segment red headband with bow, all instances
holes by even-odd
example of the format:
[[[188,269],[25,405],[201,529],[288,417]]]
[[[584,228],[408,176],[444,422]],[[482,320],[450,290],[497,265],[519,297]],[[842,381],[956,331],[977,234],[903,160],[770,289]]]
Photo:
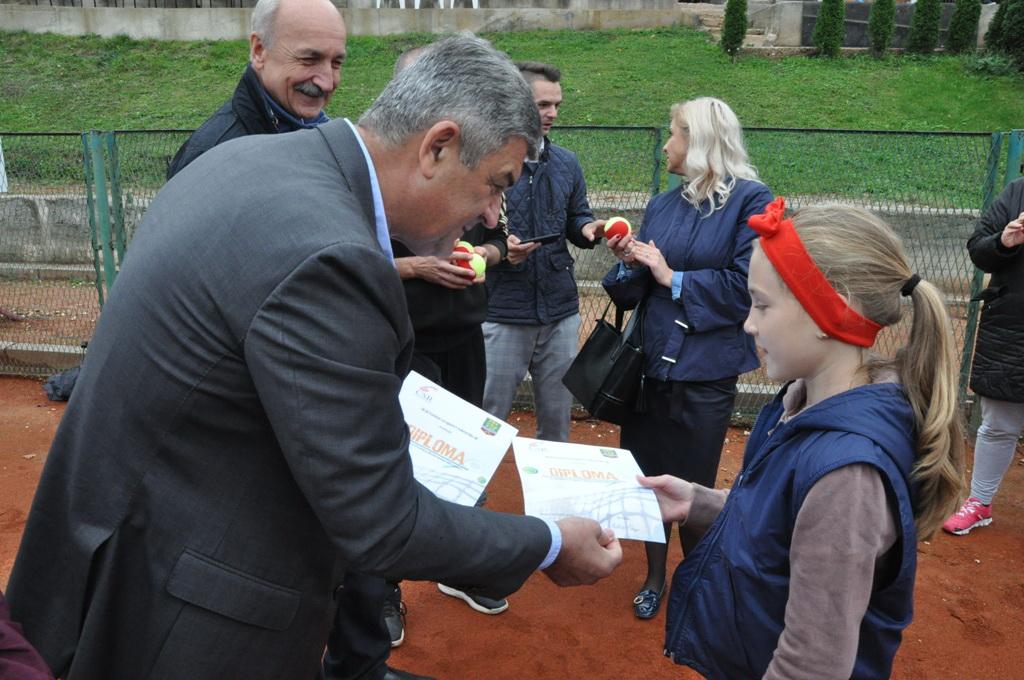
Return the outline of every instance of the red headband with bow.
[[[831,285],[807,252],[791,220],[784,219],[785,205],[784,199],[779,197],[767,206],[763,214],[751,216],[748,221],[749,226],[759,234],[761,247],[765,254],[794,296],[820,329],[830,337],[858,346],[871,347],[882,326],[856,312]]]

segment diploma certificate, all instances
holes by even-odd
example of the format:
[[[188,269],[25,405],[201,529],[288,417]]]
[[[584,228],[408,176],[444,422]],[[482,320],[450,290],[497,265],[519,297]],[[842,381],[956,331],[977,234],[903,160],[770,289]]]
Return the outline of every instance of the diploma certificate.
[[[410,433],[409,449],[415,478],[438,497],[462,505],[473,506],[493,475],[517,432],[516,428],[469,403],[413,371],[405,378],[399,399]]]
[[[580,516],[594,519],[603,527],[612,529],[618,538],[665,543],[665,537],[660,510],[654,491],[639,486],[635,477],[642,473],[630,452],[623,449],[567,443],[559,443],[516,437],[513,442],[513,450],[523,489],[525,514],[554,521],[568,516]]]

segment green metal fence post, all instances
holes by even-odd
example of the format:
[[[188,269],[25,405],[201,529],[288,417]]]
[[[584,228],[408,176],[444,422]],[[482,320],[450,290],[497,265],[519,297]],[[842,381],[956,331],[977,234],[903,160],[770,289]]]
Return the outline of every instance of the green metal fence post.
[[[99,252],[100,248],[96,213],[96,203],[94,195],[93,164],[92,158],[91,143],[92,132],[82,132],[81,137],[83,152],[83,172],[85,181],[88,224],[90,228],[90,237],[93,263],[95,272],[95,286],[97,290],[99,306],[102,310],[104,302],[104,289]]]
[[[112,219],[112,225],[114,237],[114,245],[116,249],[118,266],[123,262],[126,248],[126,228],[124,216],[119,160],[115,135],[114,131],[104,133],[108,157],[108,165],[110,178],[111,205],[113,214]]]
[[[90,155],[92,163],[92,174],[94,178],[96,215],[99,228],[100,244],[100,249],[103,255],[103,268],[104,280],[108,293],[116,277],[116,266],[113,253],[110,214],[101,134],[93,131],[90,135]]]
[[[1022,167],[1022,153],[1024,153],[1024,130],[1017,129],[1009,132],[1009,142],[1005,175],[1004,186],[1009,184],[1021,176],[1024,171],[1024,167]]]

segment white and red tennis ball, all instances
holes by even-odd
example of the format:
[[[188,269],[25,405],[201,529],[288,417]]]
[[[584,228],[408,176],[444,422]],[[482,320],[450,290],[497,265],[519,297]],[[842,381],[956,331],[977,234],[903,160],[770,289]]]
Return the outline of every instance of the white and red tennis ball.
[[[622,217],[615,216],[606,220],[604,227],[604,235],[607,240],[615,237],[624,237],[632,231],[629,221]]]
[[[472,245],[465,241],[459,241],[453,250],[453,253],[464,253],[473,256],[477,255]],[[456,258],[452,260],[452,263],[468,270],[472,270],[471,259]]]

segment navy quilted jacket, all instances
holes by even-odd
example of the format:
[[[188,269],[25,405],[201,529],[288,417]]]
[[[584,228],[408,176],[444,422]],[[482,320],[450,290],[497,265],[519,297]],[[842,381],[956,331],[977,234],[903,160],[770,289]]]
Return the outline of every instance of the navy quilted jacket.
[[[992,275],[988,286],[978,297],[985,301],[981,315],[970,382],[971,388],[978,394],[995,399],[1019,403],[1024,402],[1024,245],[1008,249],[999,242],[1004,227],[1024,211],[1024,177],[1010,184],[979,220],[977,227],[967,244],[971,259],[977,267]]]
[[[522,264],[514,265],[504,261],[488,270],[486,280],[490,299],[486,321],[514,324],[542,325],[554,322],[578,313],[579,303],[573,267],[574,261],[567,247],[567,240],[581,248],[590,249],[595,245],[582,235],[582,227],[595,219],[588,203],[582,169],[575,153],[554,144],[549,139],[537,163],[524,163],[523,171],[517,183],[506,192],[510,233],[525,238],[556,232],[563,234],[558,241],[538,247]]]
[[[168,180],[204,152],[223,142],[240,137],[255,134],[272,134],[277,132],[277,121],[272,112],[264,102],[260,84],[250,64],[246,69],[236,88],[232,98],[199,127],[178,151],[170,163],[167,172]]]

